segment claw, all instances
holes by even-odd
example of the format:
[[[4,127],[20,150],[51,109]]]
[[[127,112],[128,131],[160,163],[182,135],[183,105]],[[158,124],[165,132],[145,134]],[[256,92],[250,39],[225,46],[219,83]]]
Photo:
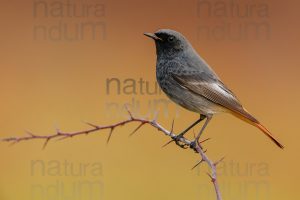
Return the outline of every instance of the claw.
[[[191,149],[195,149],[196,147],[196,141],[195,140],[190,143],[190,147]]]
[[[180,139],[181,138],[183,137],[181,136],[180,135],[179,139],[175,140],[176,145],[177,145],[182,148],[185,149],[189,148],[189,146],[188,145],[184,143],[179,143],[181,142]]]

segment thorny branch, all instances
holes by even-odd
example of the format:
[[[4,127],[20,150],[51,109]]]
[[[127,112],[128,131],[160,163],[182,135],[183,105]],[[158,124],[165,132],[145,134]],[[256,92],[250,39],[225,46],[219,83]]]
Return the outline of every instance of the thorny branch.
[[[85,123],[91,127],[90,129],[74,132],[63,132],[57,128],[55,133],[48,135],[37,135],[33,133],[27,131],[27,136],[5,138],[1,140],[4,142],[8,142],[12,145],[23,141],[34,140],[44,140],[43,149],[47,146],[50,141],[55,139],[58,140],[62,140],[70,138],[81,135],[88,135],[103,130],[110,130],[107,142],[110,140],[113,133],[115,129],[124,125],[129,124],[133,122],[141,123],[138,126],[130,135],[132,135],[138,131],[142,127],[147,124],[148,124],[160,131],[173,140],[164,145],[165,146],[169,144],[175,140],[176,134],[173,133],[174,121],[172,123],[171,129],[170,131],[166,129],[161,125],[157,121],[155,117],[153,120],[138,118],[134,117],[131,112],[127,109],[130,118],[114,124],[105,126],[100,126],[90,123]],[[195,143],[188,139],[184,137],[181,138],[179,138],[179,141],[175,141],[176,145],[180,146],[182,148],[189,148],[198,153],[201,159],[192,169],[196,168],[200,164],[204,162],[210,167],[211,173],[207,173],[211,180],[213,184],[216,194],[216,200],[222,200],[222,199],[217,178],[216,167],[224,158],[216,162],[211,161],[207,155],[205,151],[200,144],[210,139],[204,140],[200,142]]]

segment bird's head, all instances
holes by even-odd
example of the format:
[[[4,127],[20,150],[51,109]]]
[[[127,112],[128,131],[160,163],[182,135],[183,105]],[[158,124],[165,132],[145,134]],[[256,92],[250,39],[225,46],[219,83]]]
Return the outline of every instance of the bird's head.
[[[144,35],[151,38],[155,41],[157,54],[159,56],[166,56],[170,57],[171,56],[175,56],[189,48],[189,43],[187,39],[181,34],[180,33],[173,30],[167,29],[161,29],[153,33],[144,33]]]

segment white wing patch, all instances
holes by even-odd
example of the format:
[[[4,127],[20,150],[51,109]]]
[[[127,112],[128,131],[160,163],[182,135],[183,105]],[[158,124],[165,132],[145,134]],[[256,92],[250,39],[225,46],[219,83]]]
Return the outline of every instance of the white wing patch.
[[[235,97],[231,94],[227,92],[227,91],[222,88],[222,86],[221,86],[217,83],[210,83],[213,88],[219,93],[225,95],[227,97],[235,100],[237,98]]]

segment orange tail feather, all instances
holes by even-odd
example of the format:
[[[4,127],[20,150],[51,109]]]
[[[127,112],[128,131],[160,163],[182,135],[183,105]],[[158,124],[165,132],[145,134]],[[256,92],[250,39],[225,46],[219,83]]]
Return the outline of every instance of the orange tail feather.
[[[279,141],[274,138],[269,130],[265,127],[256,119],[248,112],[244,109],[237,112],[233,112],[233,116],[234,115],[239,118],[248,123],[253,125],[258,128],[267,136],[279,147],[282,149],[285,147],[279,142]]]
[[[263,133],[271,139],[276,145],[282,149],[284,148],[284,146],[272,136],[271,132],[261,124],[259,123],[254,123],[253,125],[260,129]]]

